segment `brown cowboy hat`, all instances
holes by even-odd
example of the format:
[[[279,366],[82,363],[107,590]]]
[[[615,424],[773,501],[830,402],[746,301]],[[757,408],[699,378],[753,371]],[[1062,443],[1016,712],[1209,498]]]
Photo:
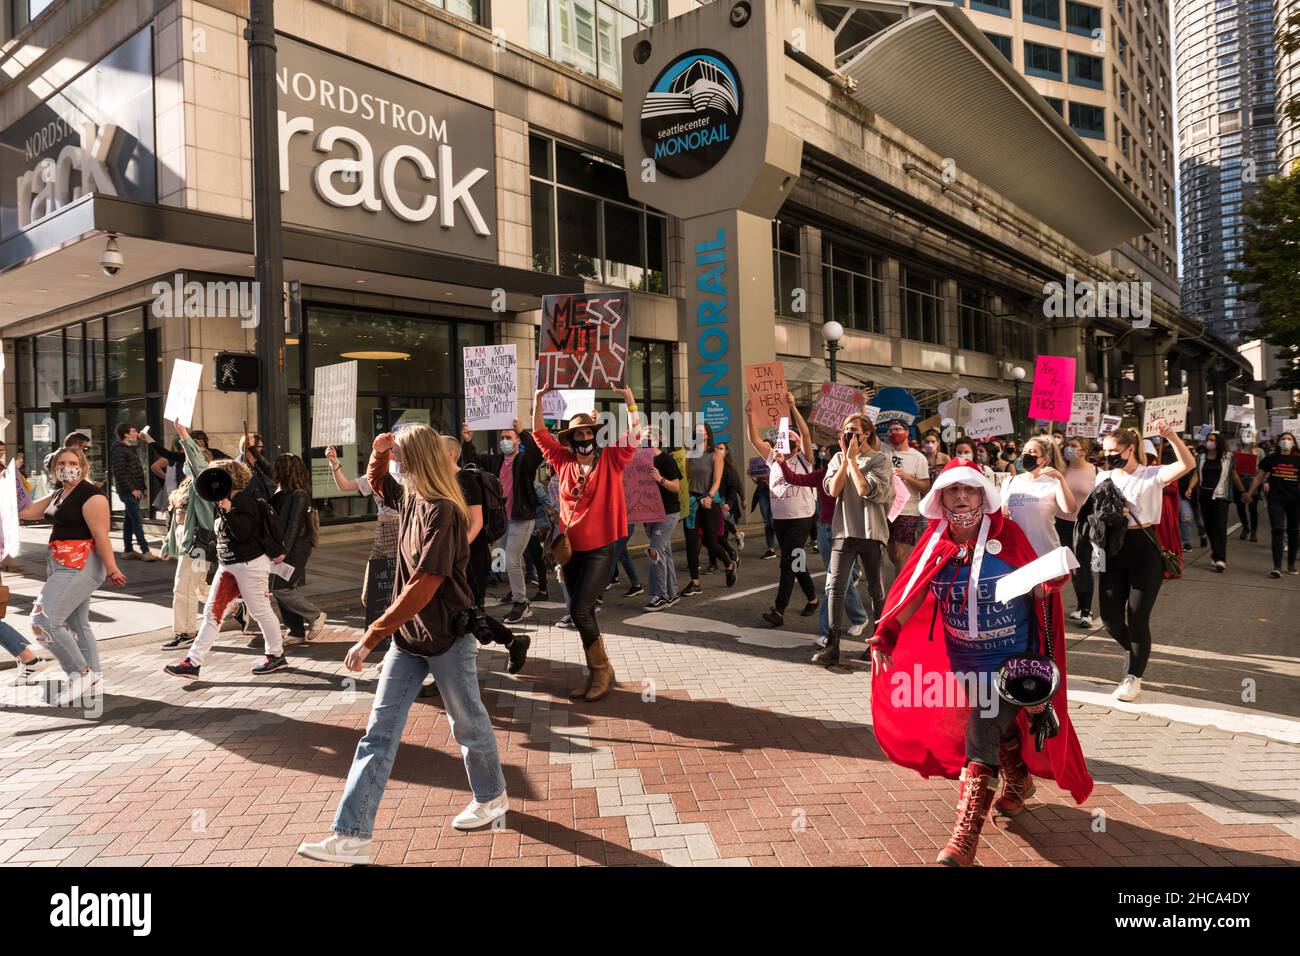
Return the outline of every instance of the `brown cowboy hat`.
[[[569,426],[557,433],[557,440],[562,443],[567,443],[572,432],[577,429],[587,427],[598,431],[600,424],[593,414],[585,413],[576,413],[569,421]]]

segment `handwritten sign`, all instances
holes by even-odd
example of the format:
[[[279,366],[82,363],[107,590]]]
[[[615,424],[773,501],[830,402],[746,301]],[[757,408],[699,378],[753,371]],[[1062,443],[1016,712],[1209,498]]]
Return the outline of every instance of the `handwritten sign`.
[[[751,404],[751,420],[757,432],[761,435],[769,429],[777,427],[781,419],[791,417],[787,397],[788,390],[782,364],[778,360],[773,362],[744,366],[744,379],[746,395]]]
[[[317,367],[314,374],[314,385],[311,447],[338,446],[350,445],[356,442],[356,428],[357,360]]]
[[[1247,405],[1235,405],[1229,404],[1226,411],[1225,422],[1254,425],[1254,407]]]
[[[1101,393],[1077,392],[1072,395],[1070,416],[1066,431],[1067,436],[1094,438],[1098,437],[1101,417],[1102,397]]]
[[[998,399],[982,403],[974,403],[971,408],[970,417],[966,425],[966,433],[973,438],[984,439],[1012,433],[1014,429],[1008,399]]]
[[[512,428],[517,415],[518,373],[515,343],[481,346],[467,346],[463,348],[463,356],[466,420],[471,430],[488,430]]]
[[[163,418],[175,421],[187,428],[191,426],[194,408],[204,368],[203,364],[176,359],[173,366]]]
[[[1064,421],[1068,419],[1070,406],[1074,390],[1076,371],[1076,359],[1068,356],[1039,355],[1036,360],[1035,373],[1028,412],[1028,416],[1054,421]]]
[[[1186,394],[1149,398],[1145,403],[1143,437],[1154,437],[1160,433],[1151,427],[1152,423],[1162,420],[1178,433],[1185,429],[1188,401]]]
[[[838,435],[845,419],[848,415],[861,412],[864,399],[863,393],[852,386],[836,383],[823,383],[821,393],[808,418],[808,423]]]
[[[1196,441],[1203,442],[1213,430],[1213,426],[1209,423],[1198,426],[1194,436]]]
[[[747,473],[750,478],[767,477],[770,475],[770,467],[763,458],[755,456],[749,459],[747,467]]]
[[[650,475],[655,455],[653,449],[643,447],[634,453],[632,460],[624,470],[624,488],[627,510],[627,521],[630,526],[637,523],[654,523],[664,520],[666,515],[659,487]]]
[[[1120,416],[1108,415],[1103,415],[1099,427],[1099,438],[1115,431],[1120,425],[1122,420]]]
[[[539,385],[562,389],[608,389],[623,386],[627,361],[630,293],[616,293],[549,295],[543,297],[543,314],[538,355]]]
[[[1291,418],[1282,420],[1282,426],[1278,434],[1289,432],[1294,436],[1300,435],[1300,418]]]
[[[592,413],[595,408],[595,389],[578,389],[576,390],[559,390],[546,393],[543,397],[543,415],[545,419],[558,421],[570,419],[579,412]]]
[[[872,405],[865,405],[862,410],[863,412],[873,424],[877,424],[881,410],[879,407]]]

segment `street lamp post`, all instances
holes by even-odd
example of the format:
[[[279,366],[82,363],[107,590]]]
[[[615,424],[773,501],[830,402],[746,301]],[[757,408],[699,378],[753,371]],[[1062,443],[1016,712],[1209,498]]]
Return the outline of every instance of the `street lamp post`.
[[[831,383],[835,383],[837,379],[837,353],[839,349],[838,343],[844,334],[844,329],[840,322],[832,320],[823,324],[821,333],[829,353],[829,374]]]
[[[258,427],[265,443],[267,458],[273,459],[288,448],[288,406],[283,309],[283,246],[278,155],[279,134],[277,116],[275,31],[272,0],[250,0],[249,22],[244,34],[247,41],[251,92],[251,129],[255,275],[258,291],[259,312],[256,339],[259,360]]]
[[[1010,374],[1014,382],[1015,398],[1015,417],[1014,422],[1018,434],[1024,430],[1021,415],[1021,407],[1020,392],[1021,384],[1026,374],[1026,370],[1022,367],[1016,366],[1011,369]]]

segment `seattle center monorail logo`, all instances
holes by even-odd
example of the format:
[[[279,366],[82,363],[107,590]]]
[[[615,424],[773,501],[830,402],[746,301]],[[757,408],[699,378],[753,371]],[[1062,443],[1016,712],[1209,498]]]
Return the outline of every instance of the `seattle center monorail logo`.
[[[675,178],[692,178],[708,171],[722,159],[734,140],[742,117],[743,95],[740,81],[732,64],[718,52],[706,50],[695,50],[676,58],[660,74],[645,98],[641,112],[642,139],[647,156],[653,159],[657,170]]]

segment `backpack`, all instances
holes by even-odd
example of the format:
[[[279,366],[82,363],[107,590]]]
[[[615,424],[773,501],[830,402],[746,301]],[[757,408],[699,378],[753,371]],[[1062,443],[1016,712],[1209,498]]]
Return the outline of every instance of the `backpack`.
[[[283,551],[283,534],[279,517],[270,504],[269,501],[255,497],[261,515],[263,536],[279,543],[279,547]]]
[[[498,477],[481,469],[477,464],[471,464],[462,469],[476,474],[481,487],[483,502],[482,506],[484,526],[483,533],[487,542],[494,542],[505,535],[508,527],[509,516],[506,514],[504,493]]]

